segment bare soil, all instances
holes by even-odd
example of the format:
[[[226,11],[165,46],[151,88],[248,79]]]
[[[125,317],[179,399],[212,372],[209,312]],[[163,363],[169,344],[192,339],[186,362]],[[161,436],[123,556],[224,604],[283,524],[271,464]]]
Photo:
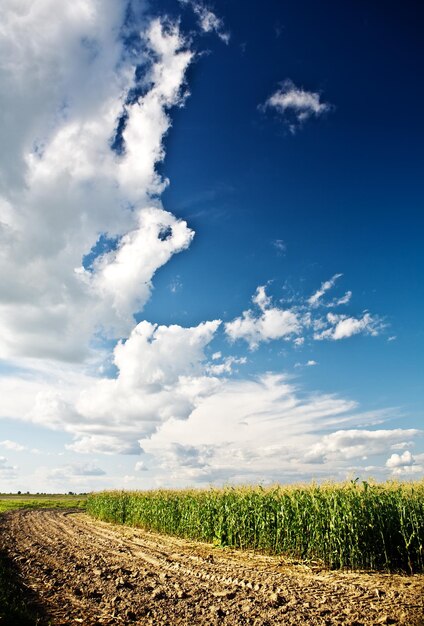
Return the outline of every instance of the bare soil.
[[[22,582],[38,599],[48,622],[53,625],[82,624],[86,626],[126,624],[181,626],[185,625],[272,626],[276,624],[326,626],[332,625],[367,626],[383,624],[424,625],[424,574],[410,576],[394,574],[326,571],[317,564],[306,565],[250,552],[235,551],[96,521],[81,512],[53,510],[20,510],[7,512],[0,520],[0,547],[16,565]]]

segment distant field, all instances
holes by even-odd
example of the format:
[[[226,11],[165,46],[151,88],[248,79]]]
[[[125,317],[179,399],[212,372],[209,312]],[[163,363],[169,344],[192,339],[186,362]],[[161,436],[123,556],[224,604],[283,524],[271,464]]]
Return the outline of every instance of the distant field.
[[[331,568],[401,570],[411,573],[424,571],[424,480],[408,483],[389,482],[378,484],[352,482],[336,484],[264,488],[259,487],[172,491],[164,490],[145,492],[105,492],[88,495],[87,512],[94,517],[106,521],[136,526],[186,538],[209,542],[222,546],[259,550],[271,554],[281,554],[306,561],[317,561]]]
[[[0,494],[0,513],[13,509],[24,508],[84,508],[86,503],[86,496],[82,495],[47,494]]]

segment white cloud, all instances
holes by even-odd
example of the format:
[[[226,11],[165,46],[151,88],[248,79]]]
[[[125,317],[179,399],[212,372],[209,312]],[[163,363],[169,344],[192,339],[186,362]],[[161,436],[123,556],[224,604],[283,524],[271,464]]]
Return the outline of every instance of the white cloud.
[[[377,316],[365,312],[361,319],[329,312],[325,318],[320,317],[315,311],[322,302],[322,296],[335,285],[336,280],[343,274],[336,274],[330,280],[323,282],[320,288],[305,301],[300,300],[287,309],[272,304],[272,298],[266,294],[266,286],[259,286],[252,299],[253,303],[259,308],[259,313],[249,309],[243,312],[242,315],[225,324],[225,332],[231,341],[243,339],[248,343],[251,350],[255,350],[261,342],[268,342],[272,340],[282,339],[293,342],[295,346],[300,347],[305,343],[305,335],[312,329],[314,340],[330,339],[335,340],[344,339],[360,333],[376,336],[386,327],[383,321]],[[326,307],[335,307],[348,303],[352,292],[348,292],[341,298],[335,299],[329,304],[325,304]]]
[[[5,479],[12,479],[16,477],[17,475],[17,470],[18,470],[17,466],[12,466],[8,464],[8,460],[4,457],[0,455],[0,478]]]
[[[156,164],[164,158],[163,138],[170,126],[169,107],[183,105],[185,72],[193,58],[177,26],[156,20],[140,25],[144,57],[131,58],[118,36],[124,17],[124,4],[111,1],[83,0],[59,6],[51,0],[17,3],[6,0],[0,28],[0,138],[3,150],[0,160],[0,261],[3,269],[0,280],[0,358],[25,357],[77,361],[88,358],[92,334],[99,331],[118,336],[127,335],[134,324],[133,313],[141,309],[149,297],[154,273],[176,253],[188,248],[194,234],[184,223],[162,209],[156,196],[168,183],[156,172]],[[93,250],[100,235],[117,240],[117,248],[100,252],[89,270],[81,269],[82,258]],[[140,60],[145,64],[144,93],[135,101],[126,98],[136,84],[135,69]],[[127,119],[120,138],[123,149],[119,155],[110,148],[122,112]]]
[[[256,349],[260,342],[274,340],[293,336],[300,332],[300,323],[297,315],[289,310],[283,310],[276,307],[267,310],[259,317],[255,317],[250,310],[243,312],[242,316],[232,321],[225,324],[225,329],[227,334],[232,341],[240,339],[246,340],[252,350]]]
[[[137,472],[141,472],[148,471],[148,469],[143,461],[140,461],[135,464],[134,469]]]
[[[345,339],[357,334],[369,334],[373,336],[377,336],[385,326],[381,319],[377,316],[366,313],[360,318],[349,317],[345,315],[340,315],[329,313],[327,315],[327,327],[319,332],[314,332],[314,339],[319,340],[327,339],[336,340]]]
[[[403,450],[409,447],[413,447],[414,446],[414,442],[412,441],[404,441],[393,445],[391,447],[392,450]]]
[[[392,469],[397,468],[403,466],[410,466],[415,464],[415,460],[413,456],[410,451],[406,450],[400,455],[396,453],[392,454],[390,458],[386,462],[386,466]]]
[[[28,448],[16,442],[9,440],[2,440],[4,441],[0,441],[0,447],[2,447],[6,449],[15,451],[19,452],[28,450]]]
[[[405,450],[402,454],[393,453],[386,461],[386,467],[390,469],[394,475],[411,474],[419,474],[424,473],[424,465],[417,463],[417,459],[413,456],[409,450]],[[422,453],[419,457],[420,461],[424,462],[424,456]]]
[[[321,299],[324,294],[329,290],[334,287],[336,281],[343,275],[339,273],[340,274],[335,274],[332,278],[322,283],[320,288],[308,299],[308,302],[311,307],[316,307],[321,303]]]
[[[352,296],[352,292],[351,291],[347,291],[344,296],[343,296],[335,301],[334,305],[337,306],[347,304],[350,302]]]
[[[93,423],[92,428],[94,434],[83,434],[78,421],[72,425],[65,424],[66,413],[63,413],[58,416],[60,420],[54,425],[47,423],[47,425],[52,428],[67,430],[75,436],[74,442],[65,446],[67,450],[81,454],[99,454],[112,455],[116,454],[131,455],[138,455],[142,452],[134,439],[127,431],[113,435],[102,434],[102,431],[108,432],[107,426],[104,422]],[[46,418],[46,413],[38,413],[36,421],[41,424]]]
[[[285,310],[271,305],[271,298],[266,295],[265,286],[259,286],[252,300],[259,307],[260,311],[259,317],[250,310],[244,311],[242,315],[232,321],[225,324],[225,331],[232,342],[239,339],[243,339],[248,342],[250,349],[255,350],[260,342],[292,337],[300,333],[301,323],[297,313],[292,310]]]
[[[276,250],[279,255],[283,255],[286,252],[287,248],[286,244],[285,243],[282,239],[277,239],[273,241],[272,244]]]
[[[174,294],[178,292],[182,289],[183,285],[181,281],[179,276],[177,276],[170,282],[169,287],[170,291]]]
[[[305,363],[297,362],[294,366],[295,368],[306,367],[311,367],[316,366],[319,364],[314,360],[309,360]]]
[[[74,110],[84,120],[89,119],[101,100],[110,102],[110,96],[125,87],[128,77],[118,75],[114,69],[122,54],[121,45],[117,38],[116,26],[122,24],[125,6],[112,0],[105,0],[101,5],[93,0],[77,0],[72,3],[58,3],[53,0],[24,1],[5,0],[2,4],[2,22],[0,28],[0,90],[2,118],[0,140],[3,149],[1,159],[2,185],[18,188],[24,181],[26,160],[36,145],[38,154],[44,150],[46,135],[54,133],[67,117],[71,117]],[[82,83],[87,87],[83,90],[78,88]]]
[[[94,477],[103,476],[107,473],[97,466],[91,463],[87,463],[83,464],[71,464],[49,470],[48,474],[48,478],[56,480],[59,479],[67,480],[74,477]]]
[[[421,432],[415,429],[383,429],[375,430],[351,429],[349,430],[339,430],[324,436],[321,440],[313,445],[307,453],[305,457],[308,461],[318,463],[323,463],[330,458],[337,459],[345,459],[362,458],[383,453],[388,449],[406,437],[417,437]]]
[[[154,435],[139,442],[143,450],[159,459],[165,481],[179,486],[192,482],[265,482],[282,480],[286,482],[312,476],[345,478],[349,471],[350,459],[359,457],[359,467],[366,453],[384,453],[391,444],[403,438],[418,436],[418,431],[398,429],[372,432],[353,427],[359,424],[368,423],[384,417],[384,413],[362,413],[354,402],[333,395],[317,394],[304,394],[283,376],[266,375],[254,380],[228,380],[202,402],[185,421],[171,419],[161,425]],[[322,436],[322,431],[330,431],[341,424],[346,425],[349,429]]]
[[[125,150],[123,158],[119,160],[118,177],[120,183],[126,191],[131,201],[136,202],[145,196],[146,190],[151,194],[160,193],[167,184],[155,171],[155,164],[164,158],[163,138],[170,126],[170,119],[166,112],[170,107],[183,104],[185,96],[181,89],[184,84],[186,71],[193,58],[193,53],[186,48],[185,41],[176,24],[164,24],[160,19],[154,19],[146,31],[146,42],[155,59],[151,66],[150,72],[145,79],[146,84],[151,84],[148,92],[134,103],[125,106],[128,118],[123,135]]]
[[[252,301],[263,311],[270,306],[272,301],[270,297],[266,293],[266,286],[258,286],[255,295],[252,297]]]
[[[202,3],[197,0],[179,0],[180,4],[190,6],[198,18],[199,25],[202,31],[206,33],[215,32],[224,43],[228,44],[230,40],[230,33],[225,30],[225,26],[223,20],[217,17],[216,14]]]
[[[139,222],[135,230],[126,234],[122,239],[118,249],[103,256],[97,261],[94,274],[85,273],[88,283],[100,297],[103,304],[108,303],[110,307],[116,314],[117,320],[125,320],[126,324],[117,328],[115,334],[122,332],[126,333],[133,324],[133,312],[142,310],[144,303],[148,300],[152,286],[151,280],[157,269],[169,261],[172,255],[185,249],[189,246],[194,235],[193,231],[188,229],[186,222],[177,219],[169,213],[159,209],[150,207],[142,210],[139,215]],[[169,234],[165,239],[160,235],[165,229],[169,229]]]
[[[26,419],[47,427],[66,431],[74,436],[75,441],[66,447],[72,451],[83,453],[107,453],[140,454],[136,439],[152,434],[160,424],[171,418],[186,419],[197,405],[215,389],[219,382],[216,377],[207,373],[207,361],[204,350],[213,338],[220,323],[216,321],[202,323],[192,329],[178,326],[160,326],[143,321],[136,326],[127,340],[117,344],[114,351],[114,362],[119,372],[116,378],[100,378],[81,377],[72,389],[54,390],[48,387],[37,394],[34,405],[26,415]]]
[[[234,370],[234,366],[239,365],[243,365],[247,363],[246,357],[242,357],[238,358],[233,356],[230,356],[223,359],[221,363],[214,363],[207,366],[207,372],[214,376],[219,376],[225,374],[231,374]],[[217,358],[214,359],[214,355],[212,355],[212,359],[216,362]]]
[[[332,104],[320,102],[320,94],[316,92],[309,92],[295,86],[291,80],[287,80],[282,83],[282,87],[269,97],[262,107],[264,109],[273,109],[277,111],[288,125],[289,129],[293,134],[307,120],[312,117],[318,117],[332,110]]]

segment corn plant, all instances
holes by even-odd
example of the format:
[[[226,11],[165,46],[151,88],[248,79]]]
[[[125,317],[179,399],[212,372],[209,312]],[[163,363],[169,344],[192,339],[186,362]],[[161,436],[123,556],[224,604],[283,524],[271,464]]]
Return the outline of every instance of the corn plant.
[[[347,483],[300,486],[246,487],[196,490],[116,491],[89,494],[87,501],[87,511],[96,518],[111,522],[136,526],[181,537],[210,542],[216,545],[258,550],[270,554],[282,554],[307,561],[319,561],[330,568],[355,568],[382,569],[390,571],[403,570],[412,573],[424,570],[424,481],[409,483],[386,482],[382,484],[353,481]]]

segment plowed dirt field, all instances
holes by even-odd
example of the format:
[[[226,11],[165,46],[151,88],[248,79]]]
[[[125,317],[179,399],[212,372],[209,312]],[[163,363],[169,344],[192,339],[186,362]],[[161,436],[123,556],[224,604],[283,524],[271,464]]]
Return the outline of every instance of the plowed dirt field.
[[[352,626],[385,624],[424,625],[424,575],[411,576],[327,571],[316,565],[307,566],[288,562],[281,558],[225,549],[95,521],[83,513],[59,510],[8,511],[0,520],[0,549],[5,550],[16,565],[22,581],[34,594],[44,611],[46,622],[53,625],[80,624],[91,626],[95,624],[190,625],[312,625],[345,625]]]

